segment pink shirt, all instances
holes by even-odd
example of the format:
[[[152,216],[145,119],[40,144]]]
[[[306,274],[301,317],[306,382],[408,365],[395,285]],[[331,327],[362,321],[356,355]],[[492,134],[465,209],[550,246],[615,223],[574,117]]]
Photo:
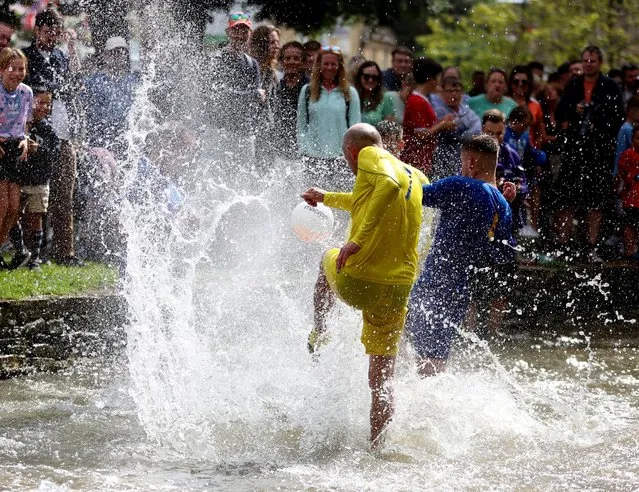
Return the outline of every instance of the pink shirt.
[[[26,133],[26,123],[32,112],[33,94],[32,89],[24,83],[20,83],[16,90],[12,92],[8,92],[0,82],[0,137],[7,139],[21,139],[25,137]]]

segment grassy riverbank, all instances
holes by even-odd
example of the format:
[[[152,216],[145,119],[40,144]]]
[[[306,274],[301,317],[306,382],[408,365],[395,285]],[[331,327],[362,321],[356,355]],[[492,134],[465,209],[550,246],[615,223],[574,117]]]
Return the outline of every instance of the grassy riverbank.
[[[9,271],[0,271],[0,299],[20,299],[35,298],[45,296],[64,296],[84,294],[111,289],[116,285],[118,278],[117,268],[107,266],[95,263],[88,263],[81,267],[69,267],[52,264],[43,264],[39,269],[31,270],[25,268]]]

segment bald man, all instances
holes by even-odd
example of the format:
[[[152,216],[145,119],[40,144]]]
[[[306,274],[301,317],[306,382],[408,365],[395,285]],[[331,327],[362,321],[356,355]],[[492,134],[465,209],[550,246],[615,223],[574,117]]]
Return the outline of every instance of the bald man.
[[[403,330],[409,294],[418,268],[418,240],[422,219],[422,186],[429,181],[420,171],[400,161],[384,149],[379,133],[372,125],[358,124],[351,127],[344,136],[342,150],[350,168],[357,177],[351,193],[330,193],[313,187],[301,195],[312,207],[321,201],[330,207],[350,211],[352,223],[348,242],[340,249],[326,250],[321,263],[319,275],[315,288],[315,326],[309,337],[309,350],[314,353],[326,339],[325,317],[337,298],[362,312],[364,322],[361,339],[369,358],[369,385],[372,396],[370,418],[372,447],[378,446],[382,432],[392,417],[393,407],[391,381],[400,338]]]
[[[440,210],[440,219],[430,251],[421,274],[414,287],[410,297],[407,329],[418,357],[419,372],[424,378],[443,370],[449,355],[454,335],[466,318],[471,300],[488,306],[494,294],[504,294],[503,286],[508,280],[508,274],[514,266],[515,257],[511,209],[506,199],[496,187],[495,176],[499,145],[491,136],[483,134],[472,138],[462,146],[462,176],[448,177],[423,188],[423,205]],[[512,199],[515,185],[509,184],[509,188],[503,192]]]

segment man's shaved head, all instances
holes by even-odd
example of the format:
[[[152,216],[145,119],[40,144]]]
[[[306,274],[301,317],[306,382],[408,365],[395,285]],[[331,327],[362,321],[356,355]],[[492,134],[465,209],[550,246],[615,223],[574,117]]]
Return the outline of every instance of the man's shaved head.
[[[357,174],[358,155],[363,148],[370,146],[375,146],[383,148],[381,136],[375,127],[369,124],[363,123],[359,123],[350,127],[345,134],[343,139],[342,148],[344,156],[354,174]]]
[[[496,139],[486,134],[481,134],[474,137],[462,145],[462,175],[471,177],[490,176],[492,175],[494,179],[499,150],[499,144]]]
[[[366,123],[359,123],[350,127],[344,135],[344,142],[361,149],[368,146],[382,146],[382,141],[381,136],[375,127]]]

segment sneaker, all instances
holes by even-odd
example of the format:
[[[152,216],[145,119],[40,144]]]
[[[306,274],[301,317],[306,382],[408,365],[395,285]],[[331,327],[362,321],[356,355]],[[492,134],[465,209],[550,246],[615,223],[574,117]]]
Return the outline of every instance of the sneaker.
[[[327,344],[328,344],[330,340],[326,332],[320,332],[315,328],[313,328],[310,333],[308,337],[308,347],[309,353],[314,354],[322,347]]]
[[[16,252],[8,266],[8,270],[13,270],[24,266],[30,261],[31,257],[31,253],[26,250],[22,252]]]
[[[558,262],[558,257],[551,254],[540,253],[536,253],[535,256],[535,263],[539,265],[550,265]]]
[[[8,268],[8,266],[4,260],[4,259],[0,253],[0,270],[7,270]]]
[[[40,258],[36,257],[37,258],[32,258],[27,264],[26,266],[31,270],[39,270],[42,262]]]
[[[528,224],[526,224],[526,225],[519,229],[519,232],[518,230],[520,236],[526,238],[537,238],[539,237],[539,233],[532,226]]]

